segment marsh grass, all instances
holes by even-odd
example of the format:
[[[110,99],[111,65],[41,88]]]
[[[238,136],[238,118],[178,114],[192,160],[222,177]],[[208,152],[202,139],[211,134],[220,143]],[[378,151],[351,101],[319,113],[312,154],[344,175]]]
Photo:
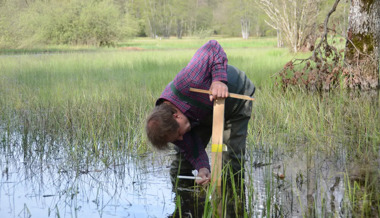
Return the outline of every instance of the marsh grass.
[[[15,132],[23,137],[22,150],[26,159],[38,149],[38,159],[48,158],[58,152],[63,152],[67,161],[72,163],[78,172],[100,162],[106,166],[122,163],[127,155],[139,155],[152,151],[146,139],[144,131],[145,119],[163,89],[188,62],[196,49],[206,41],[197,39],[173,40],[149,40],[137,39],[120,45],[120,47],[140,47],[146,50],[132,51],[116,49],[101,49],[91,52],[71,52],[59,53],[11,55],[0,56],[0,139],[3,150],[13,151],[10,143]],[[256,86],[252,117],[249,126],[247,150],[263,149],[268,155],[267,160],[277,150],[292,152],[305,147],[311,154],[322,153],[344,159],[348,162],[365,157],[369,162],[376,162],[379,157],[380,133],[379,97],[378,93],[361,93],[356,91],[336,90],[326,93],[312,93],[296,87],[290,88],[284,92],[274,84],[276,74],[294,55],[288,53],[287,49],[274,48],[275,39],[253,39],[247,41],[222,38],[218,39],[225,48],[230,64],[238,67],[246,73]],[[372,210],[378,213],[380,195],[364,193],[357,197],[358,185],[353,185],[346,178],[348,200],[345,208],[351,209],[360,204],[370,201]],[[266,180],[267,192],[266,215],[278,214],[271,201],[276,196],[271,169]],[[255,190],[248,188],[248,202],[255,202]],[[206,198],[206,208],[216,208]],[[366,215],[369,210],[357,206]],[[60,213],[57,207],[52,212]],[[234,192],[238,200],[239,193]]]
[[[16,130],[25,132],[35,137],[38,136],[44,137],[49,135],[55,138],[65,139],[72,145],[86,143],[96,155],[121,148],[124,152],[137,151],[144,152],[149,149],[144,136],[144,120],[147,113],[153,106],[155,101],[164,87],[187,63],[196,49],[182,50],[131,52],[115,51],[101,51],[94,53],[63,53],[2,56],[0,60],[1,72],[1,83],[0,94],[2,126],[9,132]],[[268,64],[257,61],[250,61],[243,56],[259,57],[262,52],[253,52],[246,49],[231,49],[231,64],[239,65],[252,75],[263,75],[263,73],[256,73],[257,65]],[[233,40],[225,42],[230,44],[236,42]],[[180,42],[188,48],[192,46],[184,43]],[[243,43],[237,40],[236,44]],[[285,50],[280,52],[286,55]],[[100,149],[100,143],[104,144]]]

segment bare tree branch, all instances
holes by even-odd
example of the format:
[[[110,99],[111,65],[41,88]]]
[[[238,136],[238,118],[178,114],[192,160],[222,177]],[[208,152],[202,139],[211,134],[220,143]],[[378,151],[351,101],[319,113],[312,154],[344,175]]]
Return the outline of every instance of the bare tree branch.
[[[328,24],[330,16],[335,10],[340,0],[336,0],[332,8],[328,13],[324,21],[323,35],[322,33],[319,43],[313,51],[312,55],[305,59],[294,59],[288,62],[278,74],[280,78],[281,84],[284,89],[290,85],[301,85],[310,90],[328,90],[334,87],[337,87],[340,81],[339,76],[343,69],[341,53],[334,47],[328,44],[327,37],[329,31]],[[295,68],[295,65],[299,65],[305,62],[306,63],[301,70],[299,67]]]
[[[332,8],[328,13],[326,19],[325,17],[324,26],[324,32],[322,36],[320,41],[316,47],[313,52],[312,57],[315,57],[315,54],[317,50],[319,50],[323,42],[326,42],[324,43],[328,44],[327,39],[328,29],[328,25],[329,19],[332,13],[336,11],[337,5],[339,4],[340,0],[336,0]]]

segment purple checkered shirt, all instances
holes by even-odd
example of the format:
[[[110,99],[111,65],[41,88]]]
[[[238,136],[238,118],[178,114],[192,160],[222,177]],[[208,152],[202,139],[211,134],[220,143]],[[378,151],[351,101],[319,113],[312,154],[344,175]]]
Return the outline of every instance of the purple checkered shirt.
[[[189,120],[192,126],[199,125],[199,121],[207,116],[211,116],[213,103],[209,99],[209,95],[192,92],[188,91],[190,87],[209,90],[210,86],[213,81],[221,81],[227,83],[227,64],[228,60],[225,52],[218,42],[214,40],[211,40],[198,49],[187,66],[178,73],[172,82],[167,85],[156,104],[160,104],[165,100],[169,101],[179,109]],[[190,131],[184,135],[182,141],[175,141],[174,144],[179,147],[187,160],[191,162],[195,169],[206,168],[210,169],[208,158],[205,148],[208,142],[202,142],[198,136]],[[177,93],[173,92],[174,87]],[[191,99],[188,101],[185,99]]]

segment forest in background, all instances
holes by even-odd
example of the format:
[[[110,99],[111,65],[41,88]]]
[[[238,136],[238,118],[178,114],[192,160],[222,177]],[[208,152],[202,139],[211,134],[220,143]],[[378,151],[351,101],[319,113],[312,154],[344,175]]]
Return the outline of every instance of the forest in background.
[[[102,46],[114,46],[119,42],[127,40],[133,37],[147,37],[163,39],[173,37],[196,37],[203,38],[215,35],[230,37],[242,37],[246,39],[253,37],[278,36],[278,47],[287,46],[296,52],[314,43],[323,20],[334,1],[330,0],[194,0],[56,0],[0,0],[0,48],[21,48],[34,47],[42,45],[79,45]],[[338,34],[346,35],[349,6],[349,1],[342,1],[339,5],[336,12],[332,15],[330,24]]]

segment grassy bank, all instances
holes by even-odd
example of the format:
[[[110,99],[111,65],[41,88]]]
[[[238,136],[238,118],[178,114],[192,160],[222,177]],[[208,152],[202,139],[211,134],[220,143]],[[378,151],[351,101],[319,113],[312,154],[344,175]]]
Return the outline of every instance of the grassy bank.
[[[173,38],[169,39],[137,38],[122,42],[120,42],[110,47],[101,47],[81,45],[42,45],[30,46],[26,48],[0,49],[0,55],[28,54],[47,53],[61,53],[84,52],[116,51],[121,50],[127,51],[158,50],[187,49],[196,49],[209,40],[208,38],[202,39],[195,37],[186,37],[182,39]],[[276,46],[276,42],[274,38],[252,38],[249,40],[243,40],[240,38],[235,38],[213,37],[222,44],[224,48],[247,48],[270,47]]]

